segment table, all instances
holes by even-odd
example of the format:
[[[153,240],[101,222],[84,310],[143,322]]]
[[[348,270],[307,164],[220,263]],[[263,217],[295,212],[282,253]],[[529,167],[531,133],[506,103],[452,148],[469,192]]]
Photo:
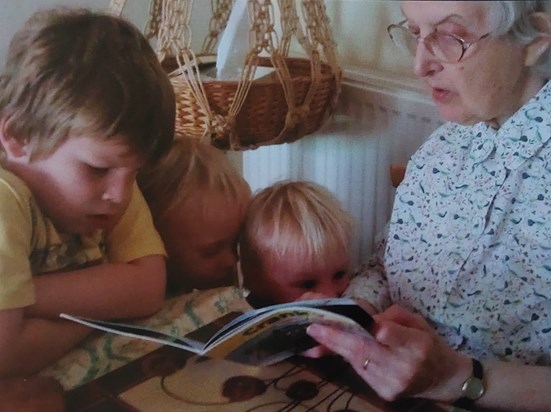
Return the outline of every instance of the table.
[[[72,390],[66,393],[67,410],[83,412],[109,411],[116,412],[139,412],[176,411],[197,412],[216,411],[233,412],[254,411],[265,412],[288,411],[299,411],[398,412],[441,412],[442,410],[428,401],[408,399],[393,403],[388,403],[381,399],[355,374],[350,366],[337,357],[330,357],[314,361],[297,357],[268,367],[247,366],[222,360],[199,357],[170,346],[165,346],[89,383]]]
[[[27,411],[36,410],[52,412],[73,411],[91,412],[102,411],[169,411],[173,410],[198,411],[261,411],[304,410],[385,412],[444,411],[440,407],[424,400],[405,400],[395,403],[387,403],[380,398],[353,372],[352,368],[339,358],[332,357],[321,360],[314,360],[297,357],[270,367],[252,367],[221,360],[202,358],[182,350],[147,341],[110,334],[97,333],[87,339],[56,363],[40,372],[39,376],[15,383],[27,389],[23,395],[34,401],[41,401],[42,408],[32,404],[25,410],[21,403],[11,403],[20,409],[4,409]],[[184,335],[230,312],[251,309],[239,288],[227,287],[205,291],[198,291],[168,299],[161,311],[151,317],[137,322],[170,334]],[[5,401],[0,392],[0,405],[9,406]]]

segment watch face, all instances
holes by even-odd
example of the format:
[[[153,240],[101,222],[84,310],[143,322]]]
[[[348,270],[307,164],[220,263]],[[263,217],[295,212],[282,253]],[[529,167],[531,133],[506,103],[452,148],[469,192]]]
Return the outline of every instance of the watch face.
[[[465,397],[475,400],[481,397],[484,393],[484,388],[483,383],[481,379],[474,377],[470,377],[464,384],[462,389]]]

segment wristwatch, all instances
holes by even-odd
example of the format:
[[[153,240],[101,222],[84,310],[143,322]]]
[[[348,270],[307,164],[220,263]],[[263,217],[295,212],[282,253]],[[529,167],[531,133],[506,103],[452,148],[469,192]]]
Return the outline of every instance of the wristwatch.
[[[462,397],[457,400],[452,405],[461,409],[470,410],[473,408],[474,404],[485,392],[485,388],[483,378],[483,368],[481,362],[476,359],[472,358],[472,365],[473,369],[472,374],[462,385]]]

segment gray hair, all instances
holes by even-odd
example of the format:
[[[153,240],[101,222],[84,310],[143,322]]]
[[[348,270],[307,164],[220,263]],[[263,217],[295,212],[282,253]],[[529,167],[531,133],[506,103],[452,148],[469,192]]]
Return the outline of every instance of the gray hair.
[[[533,13],[540,12],[551,13],[551,2],[544,0],[530,0],[526,1],[493,1],[489,2],[492,10],[497,20],[497,26],[496,33],[501,34],[507,34],[517,41],[523,44],[527,44],[536,38],[541,35],[532,18]],[[548,49],[541,57],[533,69],[548,76],[551,75],[551,51]]]

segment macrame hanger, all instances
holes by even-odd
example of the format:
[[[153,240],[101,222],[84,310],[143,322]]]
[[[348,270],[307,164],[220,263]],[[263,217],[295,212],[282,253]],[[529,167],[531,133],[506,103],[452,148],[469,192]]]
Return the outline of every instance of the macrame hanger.
[[[234,0],[211,0],[212,16],[209,23],[209,30],[198,56],[191,48],[191,31],[190,24],[193,0],[150,0],[149,16],[144,33],[150,41],[157,41],[154,47],[160,62],[168,69],[177,97],[177,131],[227,147],[238,150],[292,141],[314,130],[334,109],[340,88],[340,71],[323,0],[278,0],[281,35],[276,31],[275,11],[271,0],[248,0],[247,6],[249,18],[250,48],[237,82],[212,79],[206,84],[199,69],[200,56],[213,55],[220,36],[227,24]],[[280,98],[262,96],[268,103],[281,105],[274,111],[280,113],[283,105],[287,108],[277,128],[275,123],[258,127],[262,136],[246,130],[254,129],[259,117],[254,112],[262,109],[271,113],[273,109],[247,101],[254,83],[254,88],[266,86],[267,92],[279,94]],[[270,85],[263,85],[254,81],[259,65],[265,66],[267,61],[274,71],[269,77]],[[308,56],[300,61],[289,58],[290,45],[294,37]],[[126,0],[111,0],[109,7],[111,13],[121,16]],[[271,123],[270,113],[261,113],[261,118]],[[299,18],[296,4],[300,4],[303,20]],[[305,67],[309,67],[308,78],[304,72]],[[249,113],[244,112],[246,106]]]
[[[220,35],[226,27],[233,4],[233,0],[211,0],[211,4],[212,16],[209,23],[209,31],[204,40],[201,50],[201,54],[209,55],[210,54],[216,54],[216,46]]]

